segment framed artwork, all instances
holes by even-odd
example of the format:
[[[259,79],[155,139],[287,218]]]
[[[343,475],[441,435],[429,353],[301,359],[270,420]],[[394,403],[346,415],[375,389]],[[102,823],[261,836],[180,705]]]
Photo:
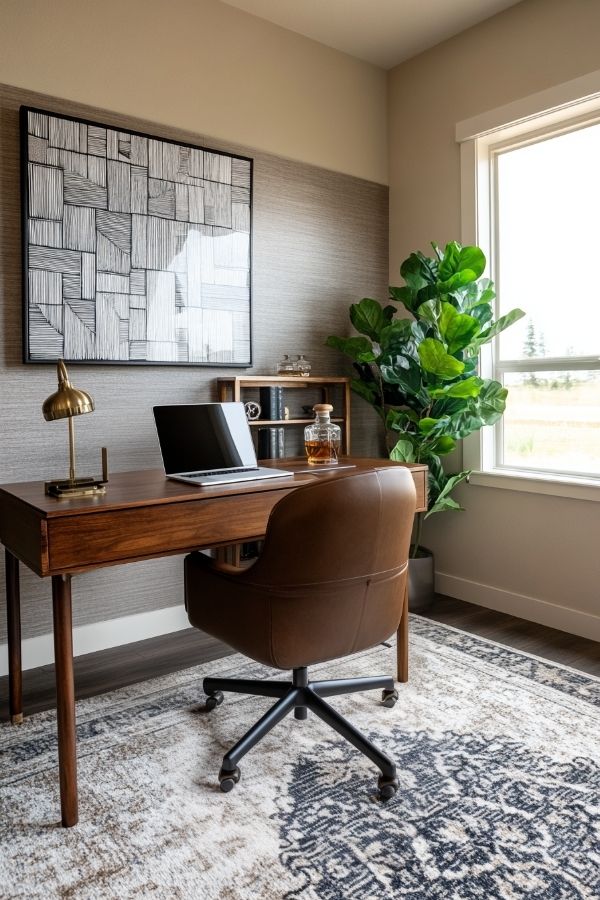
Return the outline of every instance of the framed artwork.
[[[251,273],[252,159],[28,107],[21,107],[21,144],[24,275],[24,361],[32,363],[50,363],[60,358],[72,363],[84,363],[251,366]]]

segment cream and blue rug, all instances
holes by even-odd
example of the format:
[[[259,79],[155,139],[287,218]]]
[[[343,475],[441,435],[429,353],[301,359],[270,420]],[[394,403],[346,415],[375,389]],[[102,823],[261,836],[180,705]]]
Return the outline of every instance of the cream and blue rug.
[[[54,713],[34,715],[19,729],[6,724],[0,727],[0,896],[4,898],[155,898],[159,900],[344,900],[450,900],[534,898],[538,900],[597,900],[600,896],[600,680],[413,616],[411,682],[399,688],[401,698],[393,710],[379,706],[377,692],[334,699],[330,702],[396,758],[401,790],[385,806],[375,800],[376,769],[312,715],[305,723],[289,717],[241,762],[242,780],[231,794],[220,793],[216,779],[221,756],[273,701],[229,695],[222,706],[208,715],[200,711],[202,675],[267,676],[268,671],[235,656],[78,703],[80,824],[69,830],[60,829]],[[313,670],[319,678],[391,672],[394,651],[381,647]]]

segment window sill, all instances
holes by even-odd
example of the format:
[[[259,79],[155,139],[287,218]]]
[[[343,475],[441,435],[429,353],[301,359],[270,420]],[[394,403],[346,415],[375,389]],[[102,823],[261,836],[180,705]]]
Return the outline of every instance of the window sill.
[[[580,500],[595,501],[600,501],[600,480],[574,476],[558,475],[554,476],[548,473],[526,473],[514,470],[495,470],[486,472],[482,471],[473,471],[469,479],[470,484],[487,487],[506,489],[519,492],[534,493]]]

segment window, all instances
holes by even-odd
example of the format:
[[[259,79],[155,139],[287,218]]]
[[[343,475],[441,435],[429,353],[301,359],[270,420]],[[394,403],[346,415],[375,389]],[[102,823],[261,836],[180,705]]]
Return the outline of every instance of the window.
[[[496,377],[509,388],[506,412],[496,437],[496,465],[600,477],[600,280],[595,275],[600,249],[600,123],[559,134],[552,134],[518,147],[492,151],[495,202],[492,226],[494,232],[493,275],[497,285],[499,314],[519,305],[528,315],[500,336],[495,359]]]
[[[582,117],[580,105],[518,123],[494,128],[463,142],[463,221],[463,242],[478,243],[485,250],[497,294],[497,316],[519,306],[527,316],[502,333],[481,364],[482,374],[500,380],[509,390],[505,414],[496,427],[465,450],[466,464],[479,471],[526,479],[546,479],[600,485],[600,279],[599,275],[600,238],[600,104]]]

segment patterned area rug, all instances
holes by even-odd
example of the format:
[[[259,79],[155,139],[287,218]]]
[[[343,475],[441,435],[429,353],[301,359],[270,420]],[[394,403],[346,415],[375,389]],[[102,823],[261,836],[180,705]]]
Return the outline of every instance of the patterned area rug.
[[[411,682],[399,688],[401,698],[393,710],[381,707],[374,692],[329,701],[397,760],[401,789],[387,805],[376,801],[376,769],[312,715],[304,722],[289,717],[241,762],[242,780],[229,795],[219,792],[216,777],[222,755],[273,701],[231,695],[212,713],[201,712],[201,678],[206,674],[266,678],[268,670],[235,656],[78,703],[80,824],[72,829],[60,829],[54,713],[36,714],[18,728],[5,724],[0,729],[0,897],[5,898],[155,898],[196,900],[380,900],[384,898],[447,900],[535,898],[539,900],[596,900],[600,894],[600,680],[413,616]],[[392,672],[394,650],[379,647],[348,659],[314,668],[320,678]]]

